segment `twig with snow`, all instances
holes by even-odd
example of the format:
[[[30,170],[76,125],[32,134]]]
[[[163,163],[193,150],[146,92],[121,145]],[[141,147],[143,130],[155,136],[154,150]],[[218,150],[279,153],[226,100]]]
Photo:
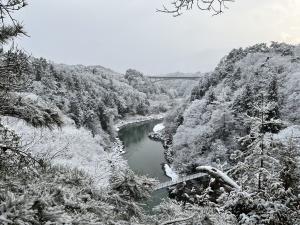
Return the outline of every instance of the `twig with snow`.
[[[231,188],[236,189],[241,189],[239,185],[232,179],[223,172],[213,167],[209,166],[200,166],[196,168],[199,172],[203,172],[208,174],[213,177],[223,182]]]
[[[192,216],[185,218],[180,218],[168,221],[162,223],[161,225],[165,225],[172,224],[185,221],[190,220],[192,220],[193,219],[195,215],[192,215]]]

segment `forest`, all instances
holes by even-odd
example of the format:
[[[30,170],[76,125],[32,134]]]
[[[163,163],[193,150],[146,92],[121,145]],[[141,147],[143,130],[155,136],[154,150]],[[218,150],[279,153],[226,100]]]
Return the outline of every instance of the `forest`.
[[[182,77],[182,80],[164,80],[156,82],[146,76],[150,75],[129,67],[124,74],[102,66],[69,65],[55,62],[43,57],[36,57],[14,45],[14,40],[27,35],[23,26],[15,17],[15,13],[28,6],[25,0],[0,0],[1,27],[0,32],[0,225],[61,225],[65,224],[84,225],[168,224],[185,225],[191,224],[208,225],[300,225],[300,46],[277,42],[256,44],[249,47],[233,49],[221,59],[213,71],[208,72],[160,74],[167,77]],[[160,202],[151,211],[145,210],[145,204],[160,182],[157,178],[134,172],[123,153],[125,147],[118,137],[119,125],[158,119],[164,124],[157,132],[158,138],[163,144],[165,158],[173,173],[181,177],[202,172],[205,177],[185,182],[168,188],[169,197]],[[194,2],[181,0],[174,3],[174,9],[165,7],[157,11],[176,16],[193,9]],[[198,1],[205,5],[202,9],[220,17],[226,1],[209,6],[206,1]],[[184,80],[189,76],[199,77],[199,80]]]

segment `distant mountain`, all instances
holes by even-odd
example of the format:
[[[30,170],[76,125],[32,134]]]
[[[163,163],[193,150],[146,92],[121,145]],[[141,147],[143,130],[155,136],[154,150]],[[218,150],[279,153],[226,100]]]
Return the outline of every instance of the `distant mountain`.
[[[98,75],[102,75],[103,74],[108,75],[123,76],[122,74],[112,70],[113,69],[108,68],[98,65],[92,65],[88,66],[79,64],[75,65],[71,65],[61,64],[51,63],[56,65],[54,66],[58,69],[64,69],[68,68],[71,71],[80,71],[91,72]]]

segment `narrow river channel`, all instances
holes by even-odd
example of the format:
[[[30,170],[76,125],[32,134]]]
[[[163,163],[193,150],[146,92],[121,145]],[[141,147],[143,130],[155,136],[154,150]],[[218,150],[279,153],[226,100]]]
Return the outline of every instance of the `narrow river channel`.
[[[119,131],[119,137],[123,143],[126,151],[125,156],[131,169],[138,174],[142,175],[146,175],[157,179],[161,182],[170,180],[170,178],[165,175],[162,165],[166,162],[164,155],[164,150],[162,144],[149,139],[148,135],[153,129],[155,125],[161,123],[161,121],[150,121],[140,124],[136,124],[127,126],[123,128]],[[163,199],[168,197],[168,192],[164,189],[153,192],[151,198],[145,202],[145,209],[149,210],[160,203]]]

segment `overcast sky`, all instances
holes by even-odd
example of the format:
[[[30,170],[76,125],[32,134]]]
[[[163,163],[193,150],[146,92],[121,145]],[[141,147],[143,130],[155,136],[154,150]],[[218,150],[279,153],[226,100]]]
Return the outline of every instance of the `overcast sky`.
[[[123,73],[129,68],[135,68],[147,74],[159,74],[177,71],[186,72],[200,71],[204,72],[212,70],[223,56],[233,48],[244,47],[257,43],[275,41],[283,41],[291,43],[300,43],[300,0],[238,0],[234,3],[228,4],[229,8],[223,15],[212,17],[210,13],[201,12],[196,10],[175,18],[170,15],[154,12],[163,4],[171,0],[28,0],[29,4],[18,16],[23,22],[30,37],[19,38],[18,45],[34,56],[46,58],[59,63],[93,65],[101,65]]]

